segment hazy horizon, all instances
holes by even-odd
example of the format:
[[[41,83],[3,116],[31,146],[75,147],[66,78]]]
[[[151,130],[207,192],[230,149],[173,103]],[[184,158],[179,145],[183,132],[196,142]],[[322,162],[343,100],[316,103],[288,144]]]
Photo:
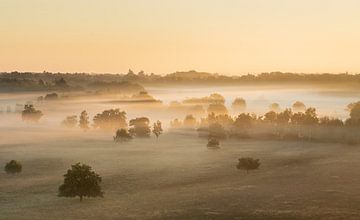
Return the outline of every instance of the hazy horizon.
[[[162,74],[183,70],[194,70],[230,75],[276,71],[306,73],[353,73],[360,72],[360,65],[356,58],[360,47],[359,37],[360,15],[358,11],[360,2],[355,0],[286,1],[282,0],[269,1],[259,0],[254,1],[218,0],[181,1],[177,0],[170,1],[120,0],[97,1],[23,0],[3,0],[0,9],[0,27],[2,34],[0,45],[0,71],[67,72],[126,73],[129,68],[138,71],[142,70]]]

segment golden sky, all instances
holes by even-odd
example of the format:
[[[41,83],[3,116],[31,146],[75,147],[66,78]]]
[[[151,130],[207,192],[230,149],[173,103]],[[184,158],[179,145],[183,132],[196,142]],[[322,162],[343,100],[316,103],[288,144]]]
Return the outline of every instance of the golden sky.
[[[0,0],[0,71],[33,71],[119,73],[124,73],[130,68],[136,71],[152,72],[162,74],[183,70],[195,70],[232,74],[256,73],[268,71],[315,72],[360,72],[360,0],[354,0]]]

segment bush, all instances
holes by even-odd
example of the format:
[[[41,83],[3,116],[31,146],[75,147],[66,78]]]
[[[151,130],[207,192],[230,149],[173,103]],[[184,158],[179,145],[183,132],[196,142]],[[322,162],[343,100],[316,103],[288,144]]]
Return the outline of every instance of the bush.
[[[24,106],[24,110],[22,112],[22,119],[23,121],[34,122],[38,122],[43,115],[41,111],[40,110],[36,110],[33,105],[29,104]]]
[[[238,163],[237,165],[237,169],[243,170],[247,170],[246,171],[248,174],[249,170],[254,170],[259,168],[260,164],[259,159],[249,158],[251,157],[248,157],[244,158],[240,158]]]
[[[11,174],[20,173],[22,171],[22,167],[21,163],[15,160],[12,160],[5,165],[5,169],[6,173]]]
[[[214,138],[209,138],[207,146],[209,148],[219,148],[220,143],[218,139]]]

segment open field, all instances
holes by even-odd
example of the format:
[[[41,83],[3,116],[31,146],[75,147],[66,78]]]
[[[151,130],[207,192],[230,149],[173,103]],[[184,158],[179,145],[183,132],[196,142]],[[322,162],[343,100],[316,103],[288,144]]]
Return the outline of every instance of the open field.
[[[357,169],[360,165],[360,154],[358,146],[296,142],[271,142],[230,140],[222,142],[221,149],[217,150],[206,149],[206,141],[195,136],[167,133],[157,139],[136,139],[126,143],[113,143],[111,135],[90,133],[73,133],[60,137],[53,136],[42,140],[36,138],[26,143],[0,144],[0,165],[12,159],[17,159],[23,163],[23,173],[8,176],[4,171],[0,172],[0,219],[360,219],[360,174]],[[102,186],[105,193],[104,198],[77,200],[57,197],[57,189],[63,180],[62,176],[70,166],[78,161],[91,165],[103,178]],[[259,170],[247,174],[236,169],[237,158],[247,156],[259,158],[262,164]]]

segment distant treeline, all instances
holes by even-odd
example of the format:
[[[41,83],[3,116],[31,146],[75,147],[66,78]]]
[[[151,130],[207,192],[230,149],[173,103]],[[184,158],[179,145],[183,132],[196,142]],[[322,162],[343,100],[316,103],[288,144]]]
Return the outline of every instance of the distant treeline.
[[[143,85],[148,84],[154,84],[161,85],[182,84],[186,85],[193,84],[211,84],[215,85],[240,84],[281,84],[285,83],[302,84],[334,84],[340,86],[346,84],[356,85],[360,84],[360,74],[350,74],[346,73],[334,74],[325,73],[321,74],[311,74],[291,73],[275,72],[256,74],[251,74],[236,76],[228,76],[224,75],[193,71],[171,73],[163,76],[152,73],[147,74],[142,71],[135,73],[131,70],[126,74],[99,74],[77,73],[53,73],[45,72],[41,73],[23,72],[0,73],[0,85],[10,85],[21,86],[25,88],[33,86],[34,90],[43,88],[43,86],[38,84],[41,80],[46,84],[52,83],[63,78],[72,88],[83,88],[95,83],[117,83],[126,81],[139,83]]]

